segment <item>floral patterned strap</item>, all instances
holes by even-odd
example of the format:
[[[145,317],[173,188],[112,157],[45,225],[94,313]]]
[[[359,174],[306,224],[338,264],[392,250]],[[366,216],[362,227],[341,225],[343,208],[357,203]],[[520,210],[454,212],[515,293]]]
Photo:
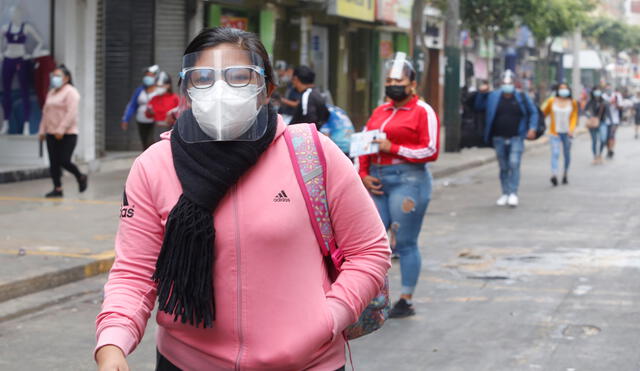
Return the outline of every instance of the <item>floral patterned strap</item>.
[[[314,124],[298,124],[289,126],[284,133],[298,183],[303,194],[315,234],[324,256],[330,256],[336,269],[339,270],[343,259],[342,251],[336,245],[330,217],[326,188],[326,163],[316,128]]]

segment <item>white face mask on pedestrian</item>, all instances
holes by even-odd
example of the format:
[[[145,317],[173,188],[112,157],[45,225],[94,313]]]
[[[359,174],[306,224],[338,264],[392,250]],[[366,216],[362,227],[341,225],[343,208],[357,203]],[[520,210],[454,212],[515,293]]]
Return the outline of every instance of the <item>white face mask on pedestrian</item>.
[[[204,89],[192,88],[188,89],[193,114],[200,128],[204,133],[213,138],[239,138],[252,127],[261,107],[258,103],[258,98],[264,87],[251,84],[240,88],[232,87],[222,80],[218,80],[211,88]]]

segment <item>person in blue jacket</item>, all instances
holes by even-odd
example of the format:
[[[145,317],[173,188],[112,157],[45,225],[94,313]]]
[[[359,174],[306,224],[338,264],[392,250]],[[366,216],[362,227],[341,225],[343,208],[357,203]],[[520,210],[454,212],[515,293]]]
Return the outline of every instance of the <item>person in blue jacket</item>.
[[[475,109],[479,111],[486,110],[486,120],[484,134],[484,139],[487,143],[492,144],[495,149],[500,169],[500,178],[502,190],[502,195],[497,201],[498,206],[508,205],[515,208],[519,203],[518,192],[520,177],[520,167],[524,146],[524,139],[535,139],[538,122],[538,109],[527,94],[516,90],[514,74],[508,69],[503,75],[501,88],[488,93],[488,85],[485,84],[479,88],[480,93],[476,96]]]
[[[144,150],[150,147],[154,141],[154,133],[155,125],[153,117],[149,118],[146,114],[147,109],[147,105],[154,95],[156,86],[156,80],[160,69],[158,65],[153,65],[146,68],[142,81],[142,85],[138,86],[134,92],[126,108],[121,121],[121,128],[126,131],[130,120],[135,115],[136,120],[138,127],[139,136]]]

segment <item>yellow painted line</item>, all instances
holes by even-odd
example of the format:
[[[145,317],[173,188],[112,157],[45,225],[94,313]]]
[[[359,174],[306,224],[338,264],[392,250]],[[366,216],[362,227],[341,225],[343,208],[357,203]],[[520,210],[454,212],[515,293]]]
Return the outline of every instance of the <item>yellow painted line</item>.
[[[100,274],[109,272],[114,262],[114,258],[110,258],[106,259],[98,260],[84,266],[84,274],[86,278],[91,277]]]
[[[90,255],[87,256],[89,257],[98,260],[112,258],[116,257],[115,256],[115,250],[111,249],[113,250],[108,250],[101,253]]]
[[[26,202],[35,202],[48,203],[52,202],[57,203],[78,203],[85,204],[108,205],[118,205],[122,204],[118,201],[112,201],[90,200],[75,199],[53,198],[42,198],[22,197],[4,196],[0,196],[0,201]]]
[[[62,257],[77,258],[93,259],[98,260],[107,259],[115,257],[115,250],[110,250],[95,254],[89,254],[75,253],[60,251],[49,251],[29,250],[25,250],[25,255],[52,256]],[[20,250],[16,249],[0,249],[0,254],[11,255],[18,255]]]
[[[73,253],[58,251],[47,251],[29,250],[25,250],[25,255],[31,255],[54,256],[66,257],[79,258],[87,258],[91,256],[84,254]],[[19,255],[19,249],[0,249],[0,254],[13,255]]]

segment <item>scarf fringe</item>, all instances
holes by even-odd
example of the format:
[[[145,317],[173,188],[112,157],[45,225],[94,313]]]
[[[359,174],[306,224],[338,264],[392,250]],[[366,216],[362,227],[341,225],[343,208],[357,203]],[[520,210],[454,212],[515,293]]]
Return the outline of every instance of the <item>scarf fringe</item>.
[[[174,315],[174,321],[180,319],[182,323],[189,323],[197,327],[202,323],[204,328],[212,327],[212,323],[215,318],[215,308],[213,286],[213,246],[215,235],[212,213],[188,199],[183,194],[169,215],[166,225],[163,245],[156,264],[156,270],[152,278],[157,284],[159,310]]]

